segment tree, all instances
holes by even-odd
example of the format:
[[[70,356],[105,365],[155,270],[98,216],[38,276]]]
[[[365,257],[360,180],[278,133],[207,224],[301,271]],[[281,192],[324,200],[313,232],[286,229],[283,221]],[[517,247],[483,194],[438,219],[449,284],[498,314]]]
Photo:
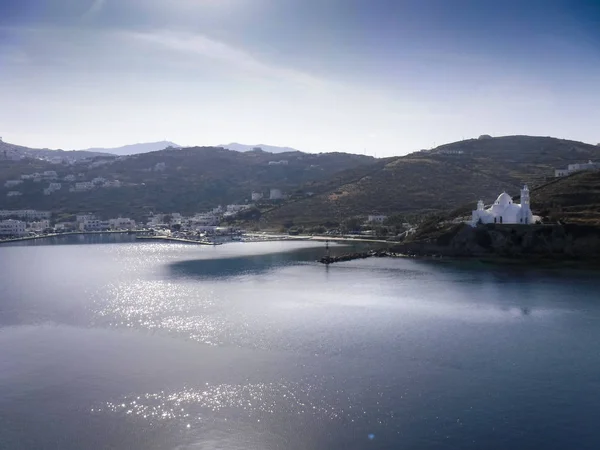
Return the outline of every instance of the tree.
[[[347,232],[360,231],[362,223],[362,219],[361,221],[360,218],[356,217],[352,217],[347,219],[342,223],[342,230],[343,232]]]

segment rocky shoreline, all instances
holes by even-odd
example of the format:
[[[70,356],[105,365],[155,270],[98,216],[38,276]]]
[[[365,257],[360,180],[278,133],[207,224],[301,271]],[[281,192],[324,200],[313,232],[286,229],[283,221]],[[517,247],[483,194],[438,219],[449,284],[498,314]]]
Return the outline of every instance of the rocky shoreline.
[[[318,260],[321,264],[328,264],[372,257],[410,257],[432,259],[465,260],[473,260],[491,264],[524,264],[540,266],[579,267],[600,268],[600,227],[570,224],[550,225],[504,225],[492,224],[473,227],[461,224],[442,228],[433,236],[421,236],[415,240],[399,243],[390,243],[389,249],[350,253],[338,256],[326,256]]]

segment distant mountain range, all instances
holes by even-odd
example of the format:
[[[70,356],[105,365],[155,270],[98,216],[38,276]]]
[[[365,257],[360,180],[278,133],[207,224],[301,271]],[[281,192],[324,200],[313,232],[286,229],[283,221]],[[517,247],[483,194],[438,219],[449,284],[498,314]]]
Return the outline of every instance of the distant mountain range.
[[[240,152],[245,152],[252,151],[259,148],[263,151],[270,153],[279,153],[298,152],[299,150],[293,148],[287,147],[282,147],[266,145],[265,144],[249,145],[237,143],[231,143],[229,144],[219,145],[219,147]]]
[[[170,141],[163,141],[133,144],[112,148],[104,148],[98,147],[79,150],[54,150],[46,148],[43,149],[31,148],[0,141],[0,152],[6,152],[6,157],[10,159],[25,157],[38,158],[50,161],[67,160],[71,161],[92,158],[99,156],[108,156],[112,155],[119,156],[135,155],[163,150],[167,148],[182,148],[182,146]],[[219,145],[218,147],[239,152],[245,152],[252,151],[258,148],[265,152],[274,154],[281,153],[298,152],[299,150],[288,147],[280,147],[261,144],[255,145],[249,145],[237,143],[232,143],[224,145]]]
[[[160,142],[143,143],[133,144],[115,148],[91,148],[83,150],[87,152],[102,153],[107,153],[120,156],[139,154],[162,150],[169,147],[176,148],[181,148],[179,145],[169,141],[158,141]]]
[[[94,158],[100,156],[113,156],[105,152],[95,151],[87,151],[75,150],[71,151],[59,150],[52,150],[47,148],[41,149],[33,148],[17,145],[2,141],[0,141],[0,159],[17,160],[24,158],[30,158],[43,160],[56,163],[65,162],[71,162]]]

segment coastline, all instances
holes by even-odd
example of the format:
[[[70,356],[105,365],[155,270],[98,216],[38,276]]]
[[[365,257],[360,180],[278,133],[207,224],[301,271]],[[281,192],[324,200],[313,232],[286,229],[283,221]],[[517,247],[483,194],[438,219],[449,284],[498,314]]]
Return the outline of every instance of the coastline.
[[[110,231],[86,231],[58,233],[47,234],[43,235],[31,236],[26,236],[22,237],[3,240],[0,240],[0,245],[7,243],[19,242],[23,241],[36,240],[50,238],[65,236],[78,235],[88,235],[111,234],[125,234],[130,232],[126,230],[125,231],[119,230],[112,230]]]
[[[186,239],[180,238],[176,238],[165,236],[136,236],[136,240],[148,240],[167,241],[185,243],[189,244],[204,245],[222,245],[222,243],[211,242]]]

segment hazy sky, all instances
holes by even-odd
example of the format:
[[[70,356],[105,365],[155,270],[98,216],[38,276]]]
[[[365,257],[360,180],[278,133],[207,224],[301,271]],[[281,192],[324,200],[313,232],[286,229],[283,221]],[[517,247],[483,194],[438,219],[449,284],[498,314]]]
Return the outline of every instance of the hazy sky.
[[[29,146],[71,149],[114,146],[167,139],[182,145],[213,145],[234,142],[291,146],[306,151],[345,151],[383,156],[401,154],[483,134],[500,135],[517,134],[546,135],[600,143],[600,0],[551,0],[0,0],[0,135],[7,141]]]

